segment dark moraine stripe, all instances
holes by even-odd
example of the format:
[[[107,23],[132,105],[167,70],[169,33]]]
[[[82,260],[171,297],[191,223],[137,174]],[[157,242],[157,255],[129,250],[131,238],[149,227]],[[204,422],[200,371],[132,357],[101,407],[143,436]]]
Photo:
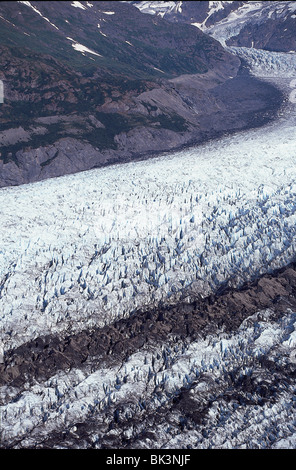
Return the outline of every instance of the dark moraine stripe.
[[[214,333],[223,326],[225,331],[230,332],[236,330],[244,319],[253,314],[259,310],[272,307],[274,312],[274,319],[289,307],[292,309],[296,308],[296,262],[271,274],[263,275],[259,280],[247,284],[239,290],[231,290],[227,289],[219,295],[197,300],[191,304],[183,303],[169,307],[136,312],[128,318],[117,321],[102,328],[86,330],[74,335],[62,338],[54,336],[39,337],[7,353],[4,358],[5,362],[0,365],[0,386],[7,385],[20,388],[26,383],[32,383],[48,379],[58,371],[73,368],[82,368],[91,362],[93,370],[99,367],[113,365],[124,362],[128,356],[145,346],[160,344],[169,340],[191,342],[210,333]]]

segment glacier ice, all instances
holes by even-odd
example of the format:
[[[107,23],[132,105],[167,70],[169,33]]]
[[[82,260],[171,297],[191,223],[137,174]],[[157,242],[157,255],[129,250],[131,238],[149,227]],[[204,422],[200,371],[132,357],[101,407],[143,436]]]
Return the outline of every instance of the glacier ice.
[[[280,18],[285,21],[290,13],[295,11],[296,6],[294,1],[283,1],[263,2],[249,1],[240,6],[236,11],[232,11],[227,17],[217,22],[212,26],[206,27],[204,23],[201,26],[203,31],[211,35],[219,41],[225,46],[228,39],[236,36],[242,31],[244,27],[250,24],[259,26],[263,23],[271,19]]]
[[[275,79],[276,77],[285,79],[290,78],[295,78],[296,74],[296,50],[292,53],[274,52],[251,48],[243,47],[236,47],[227,47],[228,51],[236,55],[247,62],[253,75],[263,78],[270,78]]]
[[[0,283],[1,340],[5,351],[41,335],[77,331],[83,328],[107,324],[136,310],[157,306],[159,302],[173,303],[181,299],[190,301],[197,296],[206,296],[226,284],[236,287],[262,273],[287,264],[295,257],[296,186],[295,119],[295,106],[287,102],[284,115],[263,128],[241,132],[233,136],[226,136],[206,144],[142,162],[124,164],[16,187],[3,188],[0,192],[1,222]]]
[[[239,132],[232,136],[226,136],[197,147],[160,156],[151,160],[114,166],[21,186],[0,189],[1,224],[0,271],[0,364],[11,350],[43,335],[62,337],[88,329],[101,327],[145,309],[205,297],[227,286],[237,288],[246,282],[295,260],[296,197],[296,108],[288,99],[290,78],[286,73],[293,58],[288,54],[280,55],[241,49],[235,51],[248,60],[254,73],[273,81],[286,93],[286,102],[277,119],[262,128]],[[222,329],[190,342],[178,338],[137,350],[121,362],[110,365],[87,362],[81,367],[69,367],[54,373],[46,380],[25,381],[21,387],[6,385],[0,387],[1,442],[10,447],[32,447],[40,445],[54,433],[66,433],[56,446],[86,446],[79,433],[79,422],[87,423],[93,447],[100,448],[102,437],[113,439],[120,433],[128,441],[135,437],[137,447],[184,448],[184,442],[195,448],[295,448],[295,385],[282,380],[279,371],[295,367],[295,312],[288,309],[275,319],[272,311],[263,310],[245,319],[237,330],[227,332]],[[186,423],[178,408],[168,408],[175,393],[182,400],[182,389],[196,413],[195,424]],[[256,396],[239,389],[241,382],[253,380]],[[276,399],[264,400],[265,387],[276,389]],[[145,437],[143,430],[152,430],[157,439]],[[113,421],[123,423],[121,431],[109,425]],[[159,407],[163,410],[161,422],[155,421]],[[237,396],[232,394],[233,382],[238,389]],[[199,412],[204,421],[201,427],[198,422]]]
[[[272,313],[267,310],[258,312],[245,320],[236,332],[228,333],[220,331],[187,345],[176,343],[174,348],[165,343],[149,350],[136,352],[123,364],[91,371],[89,366],[83,370],[75,368],[69,371],[60,371],[47,380],[25,388],[20,394],[11,390],[7,392],[9,399],[5,397],[5,389],[1,393],[2,440],[17,447],[34,447],[53,432],[58,433],[67,429],[78,439],[76,423],[87,421],[95,414],[98,427],[105,425],[107,435],[112,433],[112,427],[108,429],[108,424],[117,411],[129,423],[124,433],[127,438],[132,436],[137,414],[142,413],[146,416],[157,412],[160,406],[164,408],[183,386],[188,388],[192,405],[198,401],[201,408],[211,402],[204,424],[180,433],[179,418],[176,410],[169,413],[170,426],[159,425],[153,430],[158,439],[153,441],[154,448],[185,448],[185,443],[198,448],[264,448],[264,443],[273,432],[276,436],[274,443],[275,448],[292,444],[295,432],[293,421],[296,412],[293,406],[295,387],[284,383],[277,385],[279,394],[276,401],[267,399],[258,407],[258,394],[249,398],[242,393],[227,402],[227,388],[231,393],[231,376],[236,375],[238,391],[240,382],[249,376],[258,381],[258,393],[266,380],[254,360],[254,356],[263,361],[266,356],[275,370],[282,363],[285,368],[289,367],[289,347],[284,344],[291,335],[291,325],[296,326],[295,312],[288,312],[276,321],[272,317]],[[142,427],[150,428],[148,419],[142,421]],[[137,444],[145,448],[145,437]]]

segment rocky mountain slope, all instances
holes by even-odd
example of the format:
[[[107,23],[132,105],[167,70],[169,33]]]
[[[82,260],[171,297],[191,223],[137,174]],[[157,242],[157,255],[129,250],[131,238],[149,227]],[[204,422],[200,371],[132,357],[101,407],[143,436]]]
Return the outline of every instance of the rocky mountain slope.
[[[216,38],[226,45],[252,47],[260,49],[282,52],[296,51],[295,27],[296,23],[296,6],[295,1],[204,1],[177,1],[165,2],[143,1],[128,2],[133,4],[145,13],[162,17],[174,23],[180,23],[193,24],[208,34]]]
[[[236,12],[243,5],[251,2],[243,1],[140,1],[135,1],[125,2],[133,4],[142,12],[162,17],[173,23],[179,23],[196,24],[202,29],[207,28],[228,17],[232,12]],[[272,2],[264,2],[268,4]]]
[[[121,2],[0,2],[1,79],[4,84],[4,103],[0,105],[0,187],[36,181],[118,162],[133,160],[192,143],[197,143],[222,133],[258,125],[270,118],[278,106],[281,97],[274,88],[246,75],[239,59],[223,49],[218,41],[204,34],[197,28],[182,23],[172,24],[164,19],[143,14],[134,6]]]

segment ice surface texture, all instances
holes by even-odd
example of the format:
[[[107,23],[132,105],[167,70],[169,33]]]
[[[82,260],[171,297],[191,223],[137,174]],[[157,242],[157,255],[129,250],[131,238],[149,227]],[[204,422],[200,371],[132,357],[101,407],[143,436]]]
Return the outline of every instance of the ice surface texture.
[[[225,287],[238,287],[261,274],[286,265],[295,258],[296,177],[296,106],[288,100],[290,80],[277,73],[278,84],[288,93],[285,108],[276,121],[259,129],[241,132],[200,146],[150,160],[105,168],[22,186],[0,189],[1,225],[0,273],[1,354],[7,355],[13,348],[44,335],[60,338],[83,330],[102,327],[142,309],[204,297]],[[2,445],[14,447],[96,447],[121,445],[123,441],[139,447],[183,448],[187,445],[204,448],[234,448],[295,447],[295,329],[295,312],[288,309],[276,317],[271,310],[261,311],[245,320],[238,329],[227,333],[222,329],[192,342],[171,338],[161,344],[140,348],[128,357],[112,365],[97,364],[91,361],[68,370],[65,366],[47,380],[24,382],[17,386],[4,385],[0,389]],[[80,432],[79,423],[85,433],[85,441]],[[54,352],[63,355],[62,349]]]
[[[42,334],[69,332],[92,326],[100,326],[130,314],[133,310],[155,305],[161,301],[171,303],[183,298],[190,300],[197,295],[205,296],[218,290],[225,282],[232,287],[238,286],[257,275],[289,263],[295,255],[296,184],[295,117],[295,105],[289,104],[283,117],[263,128],[239,133],[233,137],[225,137],[202,146],[147,161],[114,166],[32,184],[2,189],[0,193],[1,219],[0,282],[1,339],[6,350],[17,346]]]
[[[235,332],[228,333],[221,331],[188,344],[178,341],[173,344],[169,341],[148,350],[143,349],[129,356],[126,362],[107,367],[101,366],[94,371],[90,360],[84,367],[61,371],[44,381],[39,381],[31,386],[25,385],[21,391],[16,387],[1,386],[0,400],[1,404],[2,444],[18,448],[50,447],[61,448],[120,448],[123,442],[129,448],[170,448],[174,449],[207,448],[295,448],[296,413],[295,406],[295,381],[292,377],[295,370],[295,359],[291,354],[296,344],[295,332],[296,320],[295,313],[289,311],[276,320],[271,309],[256,313],[246,319]]]

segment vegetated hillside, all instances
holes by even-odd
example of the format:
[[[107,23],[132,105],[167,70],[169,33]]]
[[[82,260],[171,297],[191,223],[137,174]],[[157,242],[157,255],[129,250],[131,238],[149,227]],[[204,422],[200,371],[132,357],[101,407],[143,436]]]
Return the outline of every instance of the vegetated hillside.
[[[223,90],[232,77],[236,78],[240,65],[239,59],[226,52],[219,43],[193,26],[182,24],[173,24],[159,17],[144,14],[133,6],[122,2],[0,2],[1,79],[4,83],[5,98],[0,107],[0,186],[19,184],[88,169],[102,165],[134,159],[152,152],[164,151],[211,137],[219,133],[249,126],[252,112],[265,117],[273,91],[254,82],[256,100],[250,100],[251,106],[241,107],[241,91],[233,94],[231,103]],[[260,100],[256,99],[259,85]],[[245,101],[250,97],[246,89]]]
[[[77,70],[92,72],[98,67],[104,72],[120,73],[135,78],[154,78],[160,76],[154,67],[159,67],[168,76],[174,76],[181,73],[202,73],[214,65],[216,60],[224,55],[223,50],[216,43],[196,29],[187,27],[181,24],[173,28],[169,23],[161,19],[144,16],[135,8],[120,2],[72,2],[34,1],[32,2],[1,2],[1,44],[9,46],[24,47],[41,54],[48,54]],[[90,50],[79,51],[79,44]],[[135,43],[130,45],[127,41]]]

